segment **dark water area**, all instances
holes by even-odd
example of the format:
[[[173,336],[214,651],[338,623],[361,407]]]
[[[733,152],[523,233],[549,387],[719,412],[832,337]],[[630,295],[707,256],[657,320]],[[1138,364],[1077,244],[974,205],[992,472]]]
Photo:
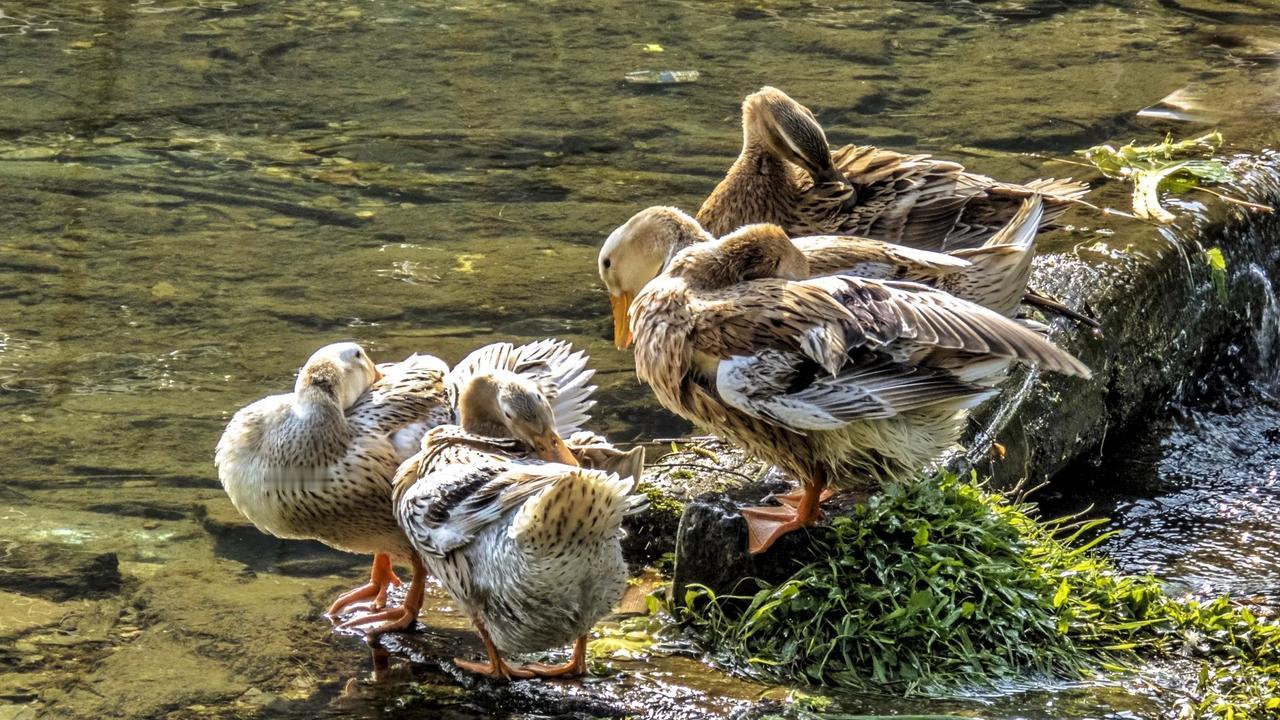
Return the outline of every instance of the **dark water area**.
[[[1207,0],[920,2],[554,2],[63,0],[0,4],[0,547],[10,560],[23,548],[47,548],[63,586],[0,585],[0,720],[54,717],[489,717],[451,677],[432,669],[390,670],[390,686],[373,683],[368,649],[317,617],[329,597],[361,574],[365,561],[302,544],[271,542],[238,518],[216,482],[211,451],[230,413],[257,397],[289,388],[296,368],[315,347],[345,338],[363,342],[380,361],[426,351],[452,361],[485,342],[560,336],[589,349],[601,388],[596,428],[626,440],[686,432],[635,381],[629,356],[612,350],[606,297],[595,276],[595,249],[613,227],[652,203],[694,209],[737,155],[741,97],[770,83],[812,107],[834,144],[870,143],[945,156],[1005,180],[1092,173],[1066,161],[1083,146],[1221,129],[1232,151],[1280,145],[1280,4]],[[1101,455],[1110,474],[1061,507],[1093,503],[1121,532],[1105,548],[1125,569],[1149,571],[1189,591],[1280,598],[1276,392],[1260,370],[1258,386],[1226,411],[1209,401],[1154,420],[1148,433]],[[1143,680],[1023,689],[909,706],[883,697],[849,702],[853,711],[962,712],[989,718],[1149,717],[1169,710]],[[672,706],[728,717],[761,696],[786,692],[728,678],[686,657],[632,665],[600,691],[667,693]],[[1066,229],[1043,238],[1046,252],[1143,248],[1148,226],[1073,210]],[[438,591],[422,619],[461,653],[476,646]],[[699,70],[697,83],[632,85],[624,75],[639,70]],[[538,716],[531,701],[512,705],[511,717]],[[1181,207],[1214,200],[1193,194]]]

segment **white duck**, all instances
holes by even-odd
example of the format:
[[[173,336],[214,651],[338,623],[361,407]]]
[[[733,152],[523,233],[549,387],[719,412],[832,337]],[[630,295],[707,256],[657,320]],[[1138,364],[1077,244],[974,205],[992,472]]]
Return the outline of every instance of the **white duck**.
[[[629,477],[580,467],[556,436],[553,410],[537,385],[509,372],[476,375],[463,392],[459,410],[461,426],[440,426],[429,432],[422,453],[403,465],[396,476],[395,505],[399,522],[420,556],[475,625],[488,652],[488,663],[455,660],[465,670],[497,678],[575,676],[586,672],[586,633],[619,600],[625,587],[626,569],[620,546],[622,519],[645,508],[645,496],[633,493],[643,457],[639,448],[623,455],[596,439],[594,453],[612,452],[611,459],[631,468]],[[503,654],[539,651],[573,642],[573,657],[563,665],[530,664],[512,668],[503,659]]]

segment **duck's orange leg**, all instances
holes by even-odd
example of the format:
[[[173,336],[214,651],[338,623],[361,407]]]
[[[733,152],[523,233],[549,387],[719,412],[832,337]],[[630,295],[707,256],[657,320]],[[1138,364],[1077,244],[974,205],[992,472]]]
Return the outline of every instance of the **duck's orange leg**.
[[[529,678],[534,676],[534,671],[523,668],[513,668],[503,660],[498,649],[489,635],[483,623],[477,619],[475,623],[478,632],[485,646],[489,659],[488,664],[471,661],[456,657],[453,661],[463,670],[495,679],[508,680],[515,678]]]
[[[584,635],[575,642],[573,653],[569,661],[560,665],[550,665],[542,663],[529,663],[521,666],[520,670],[527,670],[540,677],[559,677],[566,678],[579,677],[587,673],[587,637]]]
[[[825,488],[825,480],[817,483],[806,483],[799,502],[794,508],[786,505],[779,507],[759,507],[743,508],[742,513],[748,524],[749,536],[748,551],[752,554],[758,554],[767,550],[777,539],[790,532],[816,523],[822,516],[820,506]]]
[[[343,629],[377,623],[366,631],[367,636],[372,637],[388,632],[409,629],[416,620],[422,605],[425,592],[425,584],[426,568],[415,553],[411,559],[413,569],[410,585],[402,605],[379,612],[349,620],[338,626]]]
[[[376,553],[374,557],[369,583],[354,589],[340,596],[331,604],[325,614],[331,617],[335,617],[348,606],[359,601],[373,598],[373,609],[380,609],[385,606],[388,587],[392,585],[399,586],[403,583],[395,574],[391,562],[390,556],[384,553]]]

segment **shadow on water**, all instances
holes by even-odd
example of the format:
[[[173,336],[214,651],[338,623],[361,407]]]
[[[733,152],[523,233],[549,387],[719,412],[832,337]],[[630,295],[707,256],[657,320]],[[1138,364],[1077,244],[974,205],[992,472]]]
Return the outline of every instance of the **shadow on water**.
[[[813,108],[835,142],[875,143],[955,157],[979,171],[1016,181],[1081,171],[1048,159],[1094,143],[1186,129],[1135,114],[1178,91],[1213,110],[1236,150],[1275,146],[1280,134],[1272,120],[1280,39],[1269,4],[1189,0],[793,3],[493,3],[416,1],[44,0],[0,7],[0,228],[0,448],[0,556],[11,562],[17,547],[48,551],[48,588],[0,577],[0,719],[48,717],[491,717],[504,706],[512,717],[603,713],[590,696],[629,697],[636,714],[730,716],[783,691],[729,678],[688,657],[615,664],[621,674],[539,696],[487,692],[443,670],[448,657],[476,646],[441,597],[432,600],[422,666],[377,671],[389,684],[373,683],[366,647],[317,617],[329,597],[357,579],[363,562],[307,544],[277,542],[258,533],[230,508],[211,469],[212,448],[231,411],[252,399],[287,388],[299,362],[322,343],[353,337],[386,359],[425,349],[453,362],[482,342],[561,335],[591,352],[601,386],[598,429],[622,438],[681,435],[686,429],[635,383],[630,357],[611,349],[606,298],[594,279],[595,248],[610,229],[647,204],[697,205],[736,154],[740,97],[764,84],[777,84]],[[1108,548],[1126,568],[1151,571],[1195,591],[1233,591],[1275,601],[1277,417],[1274,377],[1228,407],[1207,403],[1109,446],[1090,500],[1123,530]],[[1159,704],[1138,680],[1110,685],[1054,686],[917,704],[882,698],[847,699],[849,711],[961,712],[989,717],[1137,717]],[[1148,229],[1077,214],[1044,247],[1064,253],[1099,242],[1147,251]],[[628,71],[699,69],[699,83],[656,87],[628,85]],[[1275,311],[1249,305],[1252,321],[1274,333]],[[65,596],[75,586],[118,588],[108,595]],[[1275,368],[1276,340],[1255,343]]]

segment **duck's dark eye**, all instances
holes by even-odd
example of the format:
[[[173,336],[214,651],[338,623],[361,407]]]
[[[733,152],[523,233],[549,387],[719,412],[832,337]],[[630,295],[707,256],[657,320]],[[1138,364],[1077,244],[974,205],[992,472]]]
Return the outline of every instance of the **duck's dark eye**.
[[[602,261],[602,267],[606,270],[610,268],[611,264],[611,260],[607,258]]]

